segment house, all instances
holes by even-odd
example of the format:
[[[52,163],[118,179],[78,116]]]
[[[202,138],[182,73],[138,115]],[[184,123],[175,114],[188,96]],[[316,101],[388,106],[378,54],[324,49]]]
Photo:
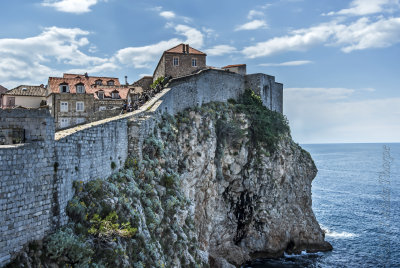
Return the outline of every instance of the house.
[[[46,89],[44,85],[37,86],[27,85],[21,85],[17,87],[6,92],[3,96],[2,103],[3,101],[3,108],[12,108],[16,107],[33,108],[38,108],[42,106],[46,105]]]
[[[70,127],[75,125],[84,123],[90,121],[89,119],[97,112],[106,110],[121,109],[126,101],[129,90],[128,85],[121,85],[118,78],[108,77],[89,76],[87,73],[83,75],[77,74],[63,74],[63,77],[49,77],[48,84],[48,89],[47,102],[49,106],[51,114],[55,120],[55,124],[57,129]]]
[[[4,92],[5,94],[8,90],[8,89],[0,85],[0,108],[2,108],[3,104],[3,98]]]
[[[246,64],[238,64],[234,65],[231,65],[225,66],[220,69],[222,69],[232,72],[237,73],[242,75],[246,75]]]
[[[170,77],[175,78],[184,76],[192,74],[202,69],[207,68],[206,63],[206,54],[198,50],[191,47],[187,44],[180,44],[170,49],[165,51],[160,59],[156,68],[153,75],[153,81],[160,77]]]

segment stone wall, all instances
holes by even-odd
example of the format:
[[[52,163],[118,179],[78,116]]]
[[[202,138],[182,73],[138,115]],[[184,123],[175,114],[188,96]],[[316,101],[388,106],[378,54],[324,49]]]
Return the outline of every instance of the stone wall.
[[[194,75],[171,80],[168,86],[136,111],[54,133],[53,119],[47,111],[36,111],[22,110],[0,111],[0,127],[4,128],[12,124],[24,127],[29,126],[26,130],[28,143],[19,145],[0,145],[0,223],[0,266],[7,264],[23,246],[31,241],[42,238],[48,233],[67,222],[65,207],[74,194],[72,185],[75,180],[84,182],[98,178],[106,178],[122,167],[129,154],[141,159],[143,142],[156,126],[157,117],[166,112],[174,114],[190,107],[198,106],[210,102],[224,102],[231,98],[236,99],[245,89],[246,76],[219,70],[208,69]],[[279,99],[278,95],[272,99]]]
[[[245,87],[251,89],[260,96],[262,100],[264,105],[271,110],[283,113],[283,85],[279,83],[275,82],[275,78],[276,77],[260,73],[245,75]]]

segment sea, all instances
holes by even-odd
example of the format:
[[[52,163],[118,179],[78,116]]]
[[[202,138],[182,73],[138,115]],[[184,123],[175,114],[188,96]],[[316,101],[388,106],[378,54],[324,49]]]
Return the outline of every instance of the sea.
[[[318,173],[312,184],[312,194],[313,210],[320,225],[326,232],[326,240],[332,244],[334,250],[330,252],[310,254],[305,252],[297,255],[285,254],[283,258],[256,260],[246,266],[247,268],[276,267],[400,267],[400,143],[391,143],[387,144],[304,144],[300,146],[310,152],[318,169]]]

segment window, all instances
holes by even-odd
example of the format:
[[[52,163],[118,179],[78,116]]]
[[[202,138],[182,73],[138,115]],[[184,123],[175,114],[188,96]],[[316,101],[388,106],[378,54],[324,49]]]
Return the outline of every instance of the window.
[[[102,81],[103,80],[99,79],[95,81],[95,84],[98,85],[102,85]]]
[[[84,102],[76,102],[76,111],[81,112],[85,111],[84,110]]]
[[[85,122],[85,118],[76,118],[76,124],[81,124]]]
[[[65,128],[69,126],[69,118],[61,118],[60,121],[60,128]]]
[[[69,91],[69,85],[65,83],[61,84],[60,85],[60,92],[63,93],[68,93]]]
[[[98,98],[100,99],[104,99],[104,92],[102,91],[98,91]]]
[[[68,112],[68,102],[61,102],[60,105],[60,111],[63,112]]]
[[[107,85],[112,86],[114,86],[114,81],[113,80],[109,80],[107,83]]]
[[[197,67],[197,60],[198,59],[194,58],[192,60],[192,67]]]
[[[179,58],[178,57],[174,57],[173,60],[173,65],[175,66],[179,66]]]
[[[76,88],[77,93],[85,93],[85,88],[83,84],[78,84],[77,83]]]
[[[119,93],[117,92],[112,92],[112,98],[114,99],[118,99],[119,97]]]
[[[106,106],[100,106],[99,108],[99,112],[100,111],[106,110]]]

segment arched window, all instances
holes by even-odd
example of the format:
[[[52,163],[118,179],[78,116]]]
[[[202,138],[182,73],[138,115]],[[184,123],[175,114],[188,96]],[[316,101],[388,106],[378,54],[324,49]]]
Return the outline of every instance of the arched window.
[[[79,93],[85,93],[85,87],[83,83],[80,83],[76,85],[76,92]]]
[[[59,85],[60,93],[68,93],[70,92],[69,87],[70,86],[66,83],[62,83]]]

